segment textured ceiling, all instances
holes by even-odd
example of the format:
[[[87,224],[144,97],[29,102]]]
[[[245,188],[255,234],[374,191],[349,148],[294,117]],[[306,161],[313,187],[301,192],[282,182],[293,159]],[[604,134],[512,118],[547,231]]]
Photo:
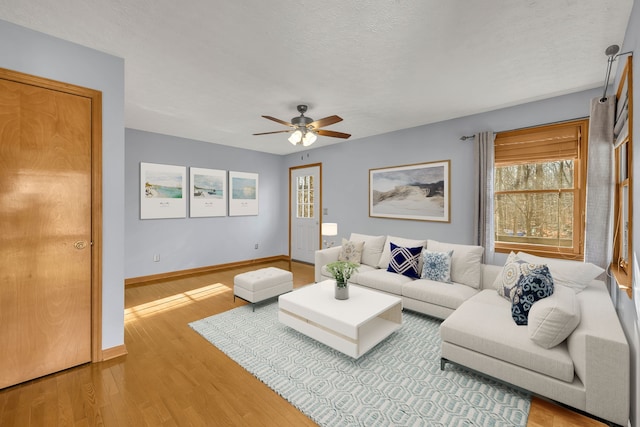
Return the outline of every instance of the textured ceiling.
[[[287,143],[287,134],[256,136],[252,133],[284,130],[282,126],[259,116],[268,115],[287,121],[297,115],[296,104],[309,104],[308,116],[316,119],[335,114],[345,120],[326,129],[353,134],[350,140],[319,137],[313,148],[463,116],[601,86],[606,73],[606,46],[622,43],[633,0],[493,0],[477,1],[453,0],[384,0],[376,1],[248,0],[228,1],[194,0],[182,2],[171,0],[1,0],[0,18],[14,23],[117,56],[125,59],[125,125],[132,128],[284,155],[305,149]]]

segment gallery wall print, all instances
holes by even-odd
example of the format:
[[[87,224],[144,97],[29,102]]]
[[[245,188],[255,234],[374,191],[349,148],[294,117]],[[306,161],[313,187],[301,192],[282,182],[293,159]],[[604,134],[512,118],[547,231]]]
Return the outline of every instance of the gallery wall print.
[[[375,169],[369,169],[369,216],[374,217],[444,222],[450,222],[450,160]]]
[[[254,173],[250,173],[229,171],[229,216],[258,215],[258,174]]]
[[[140,170],[141,202],[141,219],[176,218],[182,218],[186,217],[186,167],[180,166],[168,165],[149,163],[140,163]]]
[[[227,172],[224,170],[209,169],[190,167],[190,217],[218,217],[227,215]]]

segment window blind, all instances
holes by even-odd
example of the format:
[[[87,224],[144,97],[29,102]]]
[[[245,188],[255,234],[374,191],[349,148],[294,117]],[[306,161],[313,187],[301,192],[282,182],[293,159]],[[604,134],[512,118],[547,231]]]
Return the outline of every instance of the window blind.
[[[547,126],[539,131],[527,129],[497,133],[494,145],[495,153],[495,164],[499,165],[523,163],[530,163],[538,161],[550,161],[579,158],[580,143],[584,130],[582,125],[578,125],[574,122],[570,123]]]

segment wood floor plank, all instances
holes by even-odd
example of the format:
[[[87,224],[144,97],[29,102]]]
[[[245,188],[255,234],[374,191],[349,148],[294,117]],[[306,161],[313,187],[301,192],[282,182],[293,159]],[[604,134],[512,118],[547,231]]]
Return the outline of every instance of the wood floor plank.
[[[313,422],[190,328],[188,323],[246,304],[243,300],[233,300],[233,277],[237,274],[258,268],[251,266],[127,287],[125,291],[125,343],[129,354],[103,363],[85,365],[9,388],[0,391],[0,425],[22,427],[39,426],[188,426],[316,426]],[[528,427],[563,427],[604,425],[578,414],[534,397]],[[295,288],[313,282],[314,274],[312,265],[292,262]],[[276,262],[267,264],[288,270],[289,262]]]

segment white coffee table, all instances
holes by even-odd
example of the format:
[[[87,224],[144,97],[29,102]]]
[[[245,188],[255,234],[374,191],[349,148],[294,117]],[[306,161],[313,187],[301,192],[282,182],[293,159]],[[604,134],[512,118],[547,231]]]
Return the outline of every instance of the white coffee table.
[[[338,300],[334,298],[334,280],[328,280],[297,289],[290,293],[279,296],[279,312],[278,317],[280,322],[310,337],[351,357],[358,358],[402,326],[402,302],[400,298],[356,286],[350,285],[349,293],[350,297],[346,300]]]

